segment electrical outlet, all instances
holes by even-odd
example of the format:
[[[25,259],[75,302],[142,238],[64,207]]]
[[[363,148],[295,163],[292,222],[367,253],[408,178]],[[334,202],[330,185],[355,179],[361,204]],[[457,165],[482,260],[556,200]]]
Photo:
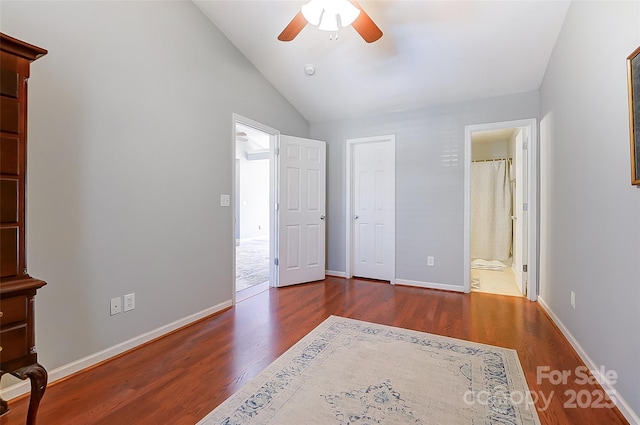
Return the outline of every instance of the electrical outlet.
[[[427,265],[430,266],[434,266],[434,257],[432,256],[428,256],[427,259]]]
[[[221,194],[220,197],[220,206],[225,207],[229,207],[230,205],[230,195],[226,194]]]
[[[132,293],[124,295],[124,312],[126,312],[135,309],[135,293]]]
[[[115,297],[117,298],[112,298],[110,301],[110,315],[113,315],[121,313],[122,309],[122,302],[120,297]]]
[[[575,292],[573,291],[571,291],[571,296],[570,300],[571,306],[574,310],[575,308]]]

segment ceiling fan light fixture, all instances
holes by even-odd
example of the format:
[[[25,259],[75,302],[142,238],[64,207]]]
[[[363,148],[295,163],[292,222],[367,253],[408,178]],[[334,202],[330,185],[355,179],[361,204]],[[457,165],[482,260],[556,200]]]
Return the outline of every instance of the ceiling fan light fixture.
[[[321,0],[312,0],[306,4],[301,7],[301,11],[303,15],[307,22],[313,25],[319,25],[322,17],[324,8]]]
[[[341,26],[346,27],[350,25],[357,19],[360,14],[360,10],[357,8],[350,2],[346,0],[343,0],[340,5],[340,9],[338,13],[340,17]]]
[[[341,27],[345,27],[351,25],[357,18],[360,14],[360,10],[347,0],[312,0],[300,7],[302,14],[308,23],[319,27],[321,30],[334,32],[338,30],[338,25],[337,18],[339,15]]]
[[[324,12],[320,24],[318,27],[320,30],[334,32],[338,31],[338,27],[336,15],[331,14]]]

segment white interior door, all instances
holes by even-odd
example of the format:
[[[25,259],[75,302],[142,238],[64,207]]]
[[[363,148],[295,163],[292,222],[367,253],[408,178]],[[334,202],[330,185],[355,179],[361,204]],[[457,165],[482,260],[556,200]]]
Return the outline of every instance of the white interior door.
[[[526,134],[527,128],[521,128],[519,133],[516,137],[515,146],[515,176],[516,180],[515,189],[515,206],[513,219],[514,231],[513,249],[514,251],[514,270],[517,284],[523,295],[527,296],[527,274],[524,270],[527,260],[527,249],[528,245],[527,230],[528,229],[527,222],[528,217],[526,205],[528,204],[527,195],[527,151],[525,147],[527,141]]]
[[[394,258],[395,222],[395,149],[392,141],[365,143],[357,143],[353,145],[352,156],[353,161],[352,174],[353,190],[352,194],[353,246],[353,276],[393,281],[395,272]]]
[[[283,286],[325,279],[325,236],[326,164],[326,142],[281,135],[279,152],[278,225],[278,286]]]

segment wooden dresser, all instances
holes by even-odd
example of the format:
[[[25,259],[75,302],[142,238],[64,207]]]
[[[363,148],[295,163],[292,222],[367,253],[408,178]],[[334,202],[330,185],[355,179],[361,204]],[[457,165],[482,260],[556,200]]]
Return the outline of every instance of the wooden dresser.
[[[26,264],[26,231],[25,226],[26,216],[27,126],[27,84],[31,62],[44,55],[47,51],[0,33],[0,101],[1,105],[0,118],[0,376],[8,373],[22,379],[31,379],[31,395],[26,424],[35,424],[37,410],[47,385],[47,372],[37,361],[35,342],[34,316],[36,291],[47,283],[29,276]],[[7,402],[0,399],[0,415],[8,412]]]

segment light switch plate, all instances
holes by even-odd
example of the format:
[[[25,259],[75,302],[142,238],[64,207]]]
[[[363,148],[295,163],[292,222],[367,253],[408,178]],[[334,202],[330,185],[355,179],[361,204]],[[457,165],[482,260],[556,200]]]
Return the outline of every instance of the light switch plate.
[[[220,206],[225,207],[229,207],[230,205],[230,195],[226,194],[221,194],[220,197]]]

